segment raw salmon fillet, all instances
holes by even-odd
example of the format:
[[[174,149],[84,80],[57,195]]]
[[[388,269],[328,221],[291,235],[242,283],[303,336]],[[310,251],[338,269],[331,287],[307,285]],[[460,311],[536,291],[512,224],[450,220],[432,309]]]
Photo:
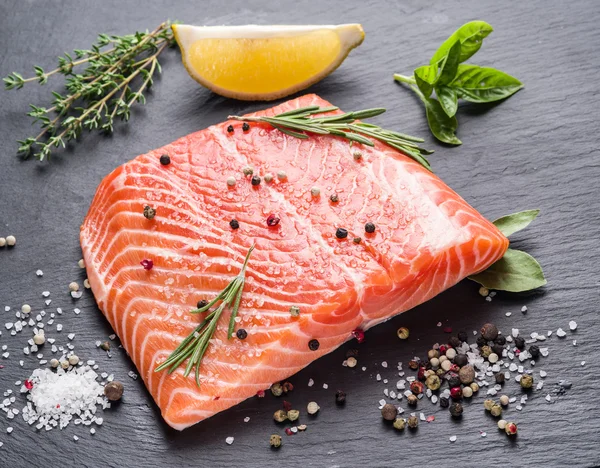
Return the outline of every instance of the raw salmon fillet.
[[[242,131],[242,122],[229,121],[189,135],[120,166],[101,182],[81,229],[81,243],[89,280],[98,305],[114,328],[170,427],[181,430],[228,408],[283,380],[351,338],[354,329],[366,330],[437,295],[469,275],[483,270],[503,256],[509,242],[498,230],[437,177],[416,162],[382,143],[367,148],[336,137],[312,135],[303,141],[262,124],[251,124],[248,132]],[[230,313],[225,312],[200,367],[201,386],[197,387],[193,374],[184,379],[182,367],[172,374],[155,370],[202,319],[189,313],[200,299],[215,297],[239,271],[245,255],[252,244],[256,245],[247,269],[247,280],[236,327],[248,331],[247,339],[226,338]],[[271,115],[306,105],[331,106],[316,95],[305,95],[255,115]],[[287,178],[253,186],[241,170],[250,164],[258,175],[285,171]],[[149,220],[142,215],[145,204],[156,208],[156,218]],[[275,213],[282,221],[275,227],[267,227],[266,218]],[[335,238],[338,226],[349,230],[347,239]],[[162,154],[169,154],[172,163],[163,167],[158,160]],[[139,263],[151,258],[155,266],[147,272]],[[365,222],[375,223],[376,232],[365,234]],[[315,338],[321,344],[316,352],[309,349],[308,343]],[[239,220],[240,229],[232,230],[229,223],[232,218]],[[228,187],[226,180],[232,175],[238,180],[234,187]],[[290,314],[291,305],[301,308],[298,318]],[[310,195],[314,185],[322,190],[319,198]],[[357,149],[364,155],[359,161],[352,157]],[[336,204],[328,199],[334,192],[340,197]],[[227,132],[227,125],[233,125],[235,132]]]

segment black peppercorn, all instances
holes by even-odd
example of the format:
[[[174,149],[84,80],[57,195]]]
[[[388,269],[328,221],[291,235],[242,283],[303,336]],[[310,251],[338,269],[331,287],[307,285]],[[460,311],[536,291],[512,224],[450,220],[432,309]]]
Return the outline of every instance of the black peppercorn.
[[[460,387],[461,383],[460,379],[458,375],[454,373],[452,373],[446,375],[446,379],[448,383],[449,388]]]
[[[457,354],[454,358],[454,363],[460,367],[464,366],[468,364],[468,358],[466,354],[464,354],[460,353],[462,354]]]
[[[251,182],[252,186],[256,186],[260,185],[261,181],[261,179],[258,175],[254,175],[251,180]]]
[[[458,333],[458,339],[462,342],[467,342],[468,338],[468,334],[464,331],[462,331]]]
[[[339,198],[337,194],[332,194],[330,197],[330,201],[333,203],[337,203],[339,200]]]
[[[446,408],[449,406],[450,402],[449,403],[449,398],[445,397],[440,397],[439,401],[440,405],[440,407],[445,408]]]
[[[318,340],[317,339],[313,339],[309,341],[308,346],[311,351],[315,351],[319,349],[320,344]]]
[[[242,126],[242,130],[245,132],[246,132],[250,129],[250,125],[246,122],[244,122]]]
[[[450,406],[449,410],[452,417],[457,418],[461,417],[463,412],[463,408],[461,404],[457,402],[453,402]]]
[[[147,204],[144,208],[143,213],[144,217],[150,220],[154,218],[156,214],[156,210],[150,206],[148,205]]]
[[[515,338],[514,341],[516,348],[520,349],[520,350],[524,349],[525,345],[525,339],[522,337],[519,336]]]
[[[346,394],[344,391],[338,390],[337,389],[335,396],[335,401],[337,405],[341,405],[345,404],[346,398]]]
[[[505,375],[503,372],[499,372],[495,374],[495,380],[497,384],[504,384],[505,380]]]
[[[451,336],[448,341],[448,344],[454,348],[461,346],[461,340],[456,336]]]
[[[478,336],[476,340],[476,344],[480,347],[487,345],[487,341],[484,337],[480,336]]]
[[[504,350],[504,347],[500,345],[496,344],[494,344],[491,348],[494,353],[501,357]]]
[[[239,228],[239,223],[236,219],[232,219],[229,223],[230,227],[235,230]]]
[[[359,354],[359,350],[357,349],[348,349],[346,353],[346,358],[353,357],[357,358]]]
[[[494,340],[495,344],[501,345],[502,346],[506,344],[506,338],[502,335],[500,335]]]
[[[208,301],[206,299],[202,299],[197,302],[197,309],[200,309],[204,307],[208,304]]]
[[[160,163],[163,165],[169,165],[171,161],[170,157],[168,154],[164,154],[160,156]]]
[[[498,335],[498,329],[495,325],[490,323],[485,323],[487,324],[484,324],[480,331],[482,336],[488,341],[492,341],[496,339]]]
[[[540,353],[540,350],[538,346],[534,344],[535,345],[531,345],[528,350],[531,355],[534,359],[539,357]]]
[[[354,243],[356,244],[360,244],[362,239],[359,237],[355,237],[353,240]]]
[[[374,224],[375,223],[369,222],[365,224],[365,231],[368,233],[373,233],[375,230],[376,228]]]
[[[247,332],[246,330],[241,328],[242,329],[238,329],[236,333],[237,338],[241,340],[245,340],[247,337]]]
[[[234,128],[233,125],[229,125],[227,128],[227,132],[229,133],[233,133],[234,132]]]
[[[336,233],[336,237],[340,239],[343,239],[347,237],[348,236],[348,232],[346,229],[342,228],[337,228]]]

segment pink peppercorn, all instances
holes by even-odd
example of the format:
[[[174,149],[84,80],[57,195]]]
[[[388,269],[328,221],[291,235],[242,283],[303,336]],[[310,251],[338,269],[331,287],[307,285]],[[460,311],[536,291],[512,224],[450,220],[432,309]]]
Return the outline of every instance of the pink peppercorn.
[[[284,400],[283,402],[283,406],[285,410],[286,411],[290,411],[292,408],[292,404],[289,402]]]
[[[424,392],[424,386],[422,382],[417,381],[413,381],[410,385],[410,390],[411,390],[413,394],[418,395]]]
[[[353,329],[352,334],[356,339],[359,343],[362,343],[364,341],[365,335],[364,331],[359,328],[358,328],[354,330]]]
[[[151,270],[153,267],[153,261],[149,259],[145,259],[140,262],[140,263],[146,271],[147,270]]]
[[[24,385],[27,390],[31,390],[33,387],[34,386],[32,381],[30,380],[25,380],[24,383]]]
[[[260,390],[256,392],[258,393],[256,394],[258,398],[264,398],[265,396],[265,392],[264,390]]]
[[[448,345],[440,345],[439,350],[440,355],[445,355],[446,352],[449,347]]]
[[[292,430],[290,429],[292,428],[287,428],[286,427],[285,432],[288,436],[290,436],[294,434]]]
[[[274,214],[272,214],[268,216],[267,221],[266,221],[268,226],[272,227],[278,225],[280,221],[280,218]]]

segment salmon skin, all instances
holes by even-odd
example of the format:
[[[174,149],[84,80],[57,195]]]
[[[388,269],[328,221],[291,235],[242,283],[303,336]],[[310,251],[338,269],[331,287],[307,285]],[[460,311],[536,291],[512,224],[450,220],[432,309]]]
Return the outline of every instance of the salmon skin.
[[[244,132],[240,121],[228,121],[181,138],[170,144],[140,156],[117,168],[101,182],[80,231],[81,243],[89,281],[100,309],[116,331],[167,422],[179,431],[226,409],[287,378],[351,338],[353,329],[365,330],[431,298],[466,277],[485,269],[504,255],[509,241],[490,223],[431,172],[394,149],[376,141],[375,148],[354,144],[336,137],[311,135],[304,140],[291,137],[265,124],[253,124]],[[212,299],[238,274],[249,247],[256,244],[248,265],[245,288],[235,327],[247,330],[247,339],[227,338],[228,312],[224,314],[200,367],[200,388],[192,375],[183,377],[184,365],[171,374],[154,371],[202,319],[189,313],[201,299]],[[332,105],[315,95],[306,95],[253,115],[270,115],[309,105],[328,106]],[[274,181],[253,186],[242,169],[252,165],[255,175],[274,174]],[[146,204],[156,209],[156,217],[147,220],[143,214]],[[266,220],[272,213],[281,219],[277,226],[267,226]],[[153,261],[153,269],[145,270],[139,263],[146,258]],[[347,238],[336,238],[336,228],[347,229]],[[375,232],[365,233],[365,222],[375,223]],[[167,153],[171,162],[162,166],[158,159]],[[301,309],[298,317],[291,316],[290,306]],[[318,350],[309,349],[309,341],[318,340]],[[235,218],[240,229],[232,229],[228,223]],[[321,196],[310,195],[313,187],[319,187]],[[237,180],[233,187],[228,186],[227,179],[232,176]],[[337,194],[340,201],[332,202],[329,195]],[[363,158],[352,157],[359,150]],[[276,177],[282,170],[287,177]]]

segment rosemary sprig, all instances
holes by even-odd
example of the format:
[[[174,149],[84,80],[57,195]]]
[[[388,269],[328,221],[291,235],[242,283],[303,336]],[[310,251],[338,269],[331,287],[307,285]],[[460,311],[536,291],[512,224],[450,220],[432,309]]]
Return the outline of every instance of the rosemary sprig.
[[[254,246],[248,250],[240,272],[215,298],[202,308],[192,310],[190,313],[194,314],[206,312],[219,301],[222,302],[216,309],[208,313],[202,321],[194,330],[170,355],[163,363],[156,367],[155,372],[159,372],[168,368],[168,374],[172,373],[189,357],[184,373],[185,377],[189,376],[191,371],[195,366],[195,377],[197,385],[200,386],[199,375],[199,368],[204,355],[216,330],[218,322],[225,309],[231,309],[228,331],[228,340],[232,337],[235,326],[235,320],[238,312],[245,283],[245,270]]]
[[[252,122],[264,122],[286,134],[297,138],[306,139],[309,133],[340,136],[350,141],[369,146],[374,146],[372,139],[378,140],[398,150],[421,164],[431,171],[430,165],[425,156],[434,152],[417,146],[424,140],[397,132],[383,129],[375,125],[356,121],[366,119],[385,113],[386,109],[382,108],[377,108],[339,114],[330,116],[311,117],[316,114],[325,114],[337,110],[339,107],[320,107],[315,105],[300,108],[270,117],[257,117],[229,116],[229,119]]]
[[[65,95],[52,91],[54,99],[50,108],[32,105],[28,115],[41,124],[41,131],[37,136],[19,140],[18,153],[27,159],[31,154],[39,160],[49,159],[53,147],[65,147],[67,142],[78,138],[83,130],[99,130],[109,133],[113,132],[115,119],[129,121],[131,106],[136,103],[145,103],[144,92],[152,86],[155,72],[161,73],[158,57],[166,47],[175,44],[170,21],[161,23],[154,31],[121,36],[100,34],[96,43],[88,50],[76,49],[72,55],[68,53],[58,58],[58,67],[48,72],[38,66],[34,66],[35,76],[25,78],[15,71],[3,79],[6,89],[21,89],[26,83],[35,82],[44,85],[52,75],[61,74],[65,76]],[[85,64],[85,68],[78,73],[75,68]],[[135,88],[134,81],[138,77],[139,85]]]

